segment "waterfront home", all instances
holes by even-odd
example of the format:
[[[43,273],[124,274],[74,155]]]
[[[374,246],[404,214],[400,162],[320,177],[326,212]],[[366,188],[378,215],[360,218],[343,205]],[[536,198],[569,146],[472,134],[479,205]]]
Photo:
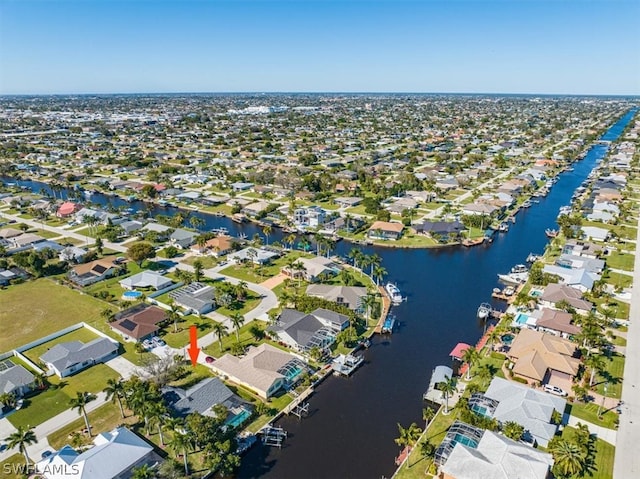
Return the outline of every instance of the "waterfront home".
[[[416,232],[418,234],[428,235],[434,239],[445,241],[449,240],[453,236],[457,236],[466,229],[464,225],[457,221],[450,222],[444,221],[433,221],[425,220],[420,223],[416,223],[411,226]]]
[[[308,314],[294,309],[284,308],[275,324],[268,327],[267,331],[277,337],[278,340],[295,350],[307,353],[314,348],[325,350],[334,342],[337,334],[348,327],[350,323],[347,316],[331,311],[319,308]]]
[[[168,287],[174,284],[172,280],[154,271],[145,270],[119,281],[121,287],[128,290],[145,289],[150,288],[158,291]]]
[[[131,431],[124,427],[119,427],[109,432],[101,433],[93,439],[93,446],[81,453],[67,445],[34,465],[39,475],[45,479],[102,479],[129,478],[133,476],[134,469],[140,468],[144,465],[156,466],[164,460],[155,452],[154,447]]]
[[[68,276],[71,281],[81,286],[86,286],[103,280],[116,274],[119,268],[116,257],[114,256],[108,256],[93,261],[75,266],[69,271]]]
[[[167,315],[165,311],[158,307],[139,304],[133,307],[115,314],[115,321],[108,323],[112,330],[123,336],[126,341],[142,341],[155,335],[160,329],[159,325],[167,320]]]
[[[583,268],[571,268],[555,265],[546,265],[542,268],[544,273],[553,275],[559,277],[561,283],[576,289],[584,293],[591,290],[595,281],[600,280],[600,275],[590,272]]]
[[[74,374],[96,364],[104,362],[116,356],[119,350],[119,343],[107,338],[99,337],[87,343],[83,343],[80,341],[72,341],[57,344],[39,357],[40,361],[46,364],[47,368],[61,378]]]
[[[327,217],[326,211],[319,206],[311,205],[313,206],[296,208],[294,212],[293,219],[294,224],[296,227],[304,229],[309,228],[317,228],[324,225]]]
[[[280,254],[278,252],[271,249],[249,247],[235,252],[230,255],[233,260],[239,263],[252,262],[257,265],[268,264],[273,258],[277,258]]]
[[[169,295],[177,306],[182,307],[186,313],[205,314],[213,310],[215,306],[215,289],[205,284],[197,282],[193,282],[177,290],[169,292]]]
[[[396,240],[400,238],[404,227],[402,223],[381,221],[375,221],[369,229],[367,234],[368,238],[372,239],[389,240]]]
[[[469,408],[478,414],[495,419],[501,424],[511,421],[519,424],[525,428],[523,439],[528,442],[546,447],[558,430],[558,425],[551,422],[554,410],[563,415],[566,405],[566,399],[499,377],[494,377],[486,392],[473,394],[469,400]]]
[[[556,303],[565,302],[575,309],[577,313],[584,315],[588,314],[594,307],[592,303],[583,299],[583,295],[581,291],[566,285],[554,283],[552,283],[545,287],[542,295],[538,298],[540,305],[549,308],[556,309]]]
[[[287,276],[296,279],[300,278],[310,282],[314,282],[337,275],[339,273],[340,269],[336,263],[329,259],[321,256],[317,256],[312,258],[306,258],[302,257],[295,261],[301,264],[302,268],[298,269],[287,266],[281,267],[281,272]]]
[[[463,215],[479,215],[477,216],[485,215],[489,216],[500,210],[500,208],[496,206],[490,204],[482,203],[469,203],[463,207],[461,211]]]
[[[78,211],[82,208],[79,204],[68,201],[66,201],[59,206],[56,212],[56,216],[60,218],[67,218],[72,216]]]
[[[156,235],[158,241],[164,241],[168,239],[173,230],[169,227],[158,223],[150,222],[141,228],[143,234],[150,232]]]
[[[0,362],[0,395],[5,394],[11,394],[15,397],[22,397],[34,388],[35,376],[23,366],[19,364],[15,364],[9,359]],[[0,414],[2,411],[2,407],[0,407]]]
[[[566,268],[583,269],[591,273],[600,274],[603,270],[605,266],[605,261],[597,258],[592,258],[584,256],[575,255],[563,253],[556,261],[556,265]]]
[[[536,329],[543,332],[548,332],[552,334],[559,335],[566,339],[570,339],[571,336],[577,335],[581,332],[581,328],[574,322],[572,314],[564,311],[561,311],[548,308],[544,308],[541,315],[537,320],[536,325]]]
[[[217,417],[214,407],[219,405],[225,408],[227,412],[225,421],[236,426],[240,424],[251,415],[252,408],[251,404],[241,398],[228,388],[220,379],[216,378],[207,378],[186,389],[168,386],[162,387],[162,395],[169,408],[179,417],[185,417],[190,414],[197,413],[212,417]]]
[[[444,365],[438,365],[433,369],[427,390],[423,396],[424,399],[437,404],[445,404],[445,398],[441,389],[441,385],[454,377],[454,373],[451,367]],[[453,405],[452,397],[448,397],[449,405]]]
[[[513,373],[533,383],[547,383],[556,376],[559,380],[570,383],[578,371],[580,363],[577,357],[579,353],[575,344],[561,337],[529,329],[521,329],[513,341],[509,350],[506,354],[508,359],[514,364],[511,368]]]
[[[234,240],[229,236],[218,236],[208,240],[201,246],[197,244],[197,243],[191,246],[191,251],[195,252],[202,255],[205,254],[210,254],[211,256],[218,257],[224,256],[233,250]]]
[[[264,212],[268,209],[271,203],[264,201],[257,201],[247,205],[242,209],[242,213],[249,217],[256,218],[260,216]]]
[[[180,228],[176,229],[170,234],[169,239],[172,245],[182,249],[186,249],[195,243],[195,239],[198,235],[198,233]]]
[[[363,298],[369,293],[366,287],[345,286],[339,285],[315,284],[310,284],[306,290],[306,295],[314,297],[318,297],[343,305],[357,313],[364,314]]]
[[[248,388],[265,400],[270,398],[283,389],[287,389],[293,385],[307,369],[307,365],[296,356],[264,343],[259,346],[250,346],[244,356],[240,358],[227,353],[208,366],[219,375],[228,380]]]
[[[440,479],[447,479],[509,479],[513,478],[524,479],[546,479],[554,462],[551,454],[533,448],[527,445],[512,440],[502,435],[486,429],[478,442],[462,442],[454,441],[454,446],[440,470]]]
[[[595,259],[599,257],[603,252],[603,246],[594,243],[581,241],[576,239],[568,239],[562,249],[562,253],[565,254]]]
[[[582,237],[592,241],[604,242],[608,240],[610,236],[610,231],[604,228],[585,226],[579,228],[581,229]]]

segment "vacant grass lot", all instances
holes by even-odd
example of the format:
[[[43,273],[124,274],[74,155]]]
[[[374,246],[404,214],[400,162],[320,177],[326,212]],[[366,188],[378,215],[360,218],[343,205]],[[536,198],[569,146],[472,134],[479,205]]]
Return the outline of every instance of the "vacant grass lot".
[[[121,376],[112,369],[103,364],[97,364],[81,372],[69,377],[60,379],[56,375],[49,378],[51,386],[47,389],[25,400],[24,407],[7,417],[14,426],[36,426],[62,412],[70,407],[69,403],[70,399],[76,397],[77,392],[87,392],[96,393],[102,391],[106,386],[107,379],[116,379]]]
[[[5,290],[0,290],[0,331],[0,353],[10,350],[71,325],[82,321],[89,322],[99,319],[101,311],[105,308],[106,304],[101,301],[46,279],[40,279],[11,286]]]
[[[25,465],[25,460],[23,455],[19,453],[16,453],[4,461],[0,462],[0,471],[2,471],[2,475],[3,479],[21,479],[27,476],[18,472],[21,471],[20,467]]]

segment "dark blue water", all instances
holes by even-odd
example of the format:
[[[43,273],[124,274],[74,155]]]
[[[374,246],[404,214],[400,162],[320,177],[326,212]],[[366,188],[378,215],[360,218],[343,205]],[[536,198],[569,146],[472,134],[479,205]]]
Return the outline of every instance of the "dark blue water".
[[[401,325],[391,337],[377,337],[366,354],[367,363],[348,379],[331,377],[320,386],[310,400],[311,415],[303,420],[285,418],[280,423],[290,434],[281,450],[258,446],[248,453],[238,474],[242,478],[263,476],[274,478],[370,478],[389,477],[394,471],[394,458],[399,451],[393,440],[398,436],[397,422],[405,426],[414,421],[421,425],[422,395],[426,389],[431,371],[437,364],[449,364],[448,354],[457,342],[475,343],[481,335],[483,327],[475,317],[478,304],[488,300],[497,282],[497,273],[506,272],[513,264],[522,263],[530,252],[542,253],[547,242],[544,229],[554,227],[559,207],[570,203],[572,194],[606,153],[607,146],[596,144],[572,171],[563,173],[548,195],[530,208],[521,211],[508,233],[496,235],[492,244],[467,249],[459,247],[440,249],[393,249],[378,247],[362,247],[367,254],[374,252],[381,256],[389,276],[410,299],[393,310]],[[206,228],[227,227],[232,234],[244,233],[249,237],[261,232],[256,225],[238,225],[227,219],[193,212],[206,221]],[[627,113],[602,136],[603,140],[615,140],[635,114],[634,110]],[[122,200],[96,194],[91,198],[98,203],[142,209],[150,207],[141,202],[126,203]],[[353,245],[343,241],[336,246],[337,254],[346,255]],[[151,214],[174,214],[177,210],[151,207]],[[46,185],[27,181],[17,181],[37,191]],[[282,239],[282,233],[274,229],[270,241]]]

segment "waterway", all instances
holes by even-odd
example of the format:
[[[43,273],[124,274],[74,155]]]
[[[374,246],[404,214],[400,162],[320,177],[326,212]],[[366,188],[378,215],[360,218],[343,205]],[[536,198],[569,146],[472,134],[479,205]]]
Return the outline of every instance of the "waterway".
[[[491,291],[497,284],[497,274],[508,271],[513,264],[522,263],[530,252],[542,253],[547,242],[544,229],[557,227],[555,222],[560,206],[569,204],[573,193],[607,152],[607,146],[598,144],[591,148],[583,160],[576,162],[574,171],[562,173],[550,193],[528,209],[521,210],[508,233],[496,234],[493,243],[472,248],[401,249],[367,246],[360,247],[367,254],[378,253],[389,279],[397,283],[408,301],[392,309],[400,324],[393,335],[376,337],[366,354],[366,362],[351,378],[331,377],[319,386],[310,400],[310,415],[303,420],[288,416],[278,423],[289,433],[282,449],[256,446],[247,454],[237,475],[241,478],[263,477],[283,479],[292,478],[371,478],[390,477],[395,469],[394,459],[400,450],[393,440],[398,436],[398,423],[406,427],[413,421],[421,425],[422,395],[426,389],[432,369],[439,364],[449,364],[448,352],[460,341],[475,344],[482,333],[483,326],[476,318],[476,310],[479,304],[490,299]],[[192,212],[206,221],[206,229],[225,227],[233,234],[243,233],[250,238],[262,230],[253,224],[238,225],[228,219],[197,212]],[[134,210],[149,209],[151,215],[178,213],[174,208],[158,208],[139,202],[128,203],[118,198],[95,194],[90,199],[101,205],[125,206]],[[634,109],[622,117],[603,135],[602,140],[616,140],[635,113]],[[38,191],[47,185],[31,181],[9,180]],[[346,255],[353,245],[342,240],[336,247],[336,254]],[[282,240],[282,233],[274,228],[269,241]]]

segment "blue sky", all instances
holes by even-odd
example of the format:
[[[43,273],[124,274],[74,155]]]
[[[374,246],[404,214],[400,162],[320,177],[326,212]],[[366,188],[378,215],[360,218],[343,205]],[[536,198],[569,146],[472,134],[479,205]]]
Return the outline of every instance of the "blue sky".
[[[89,0],[66,1],[0,0],[0,94],[43,93],[300,91],[460,92],[595,94],[640,94],[640,0],[586,0],[418,1],[303,1],[184,0],[176,1],[135,0],[123,1]]]

